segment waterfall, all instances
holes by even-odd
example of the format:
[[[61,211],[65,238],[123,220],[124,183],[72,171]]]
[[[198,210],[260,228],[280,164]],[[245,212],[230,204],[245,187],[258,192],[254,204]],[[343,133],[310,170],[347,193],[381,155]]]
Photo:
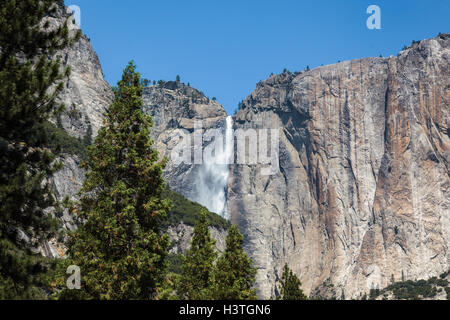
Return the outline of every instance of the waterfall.
[[[223,147],[214,149],[214,155],[209,158],[205,157],[202,165],[200,166],[198,174],[195,180],[195,194],[193,200],[203,205],[209,210],[218,214],[225,218],[229,218],[227,212],[227,201],[226,197],[229,172],[229,164],[231,164],[234,145],[233,128],[233,120],[231,116],[226,117],[225,136],[225,143],[218,143]],[[223,140],[223,131],[221,136]]]

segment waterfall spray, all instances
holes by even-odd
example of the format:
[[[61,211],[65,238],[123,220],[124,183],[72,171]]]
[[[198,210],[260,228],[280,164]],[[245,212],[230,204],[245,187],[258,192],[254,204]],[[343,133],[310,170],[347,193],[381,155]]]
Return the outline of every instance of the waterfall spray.
[[[208,208],[209,210],[218,214],[225,218],[229,218],[227,211],[227,201],[226,197],[229,173],[229,165],[233,160],[234,143],[233,128],[233,120],[231,116],[226,117],[225,136],[225,141],[221,148],[215,149],[214,155],[210,158],[204,159],[203,164],[199,167],[199,172],[195,180],[195,195],[193,200],[198,202]]]

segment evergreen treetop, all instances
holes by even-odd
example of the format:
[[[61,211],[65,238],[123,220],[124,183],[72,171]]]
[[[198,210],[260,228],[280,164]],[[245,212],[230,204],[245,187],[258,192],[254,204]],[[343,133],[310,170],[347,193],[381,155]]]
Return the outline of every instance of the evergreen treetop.
[[[168,200],[163,200],[161,194],[165,187],[162,174],[166,160],[159,161],[157,152],[150,137],[149,129],[152,125],[152,118],[142,111],[142,86],[139,73],[135,72],[135,65],[131,61],[124,71],[122,79],[114,90],[115,98],[106,115],[105,127],[101,129],[93,145],[89,148],[87,160],[83,165],[87,170],[86,179],[81,190],[81,201],[74,209],[85,223],[71,236],[69,243],[68,258],[64,265],[76,265],[81,268],[82,278],[82,290],[64,290],[59,298],[106,299],[149,299],[154,298],[165,277],[167,248],[169,244],[168,236],[161,234],[160,227],[170,206]]]
[[[224,252],[220,257],[217,262],[215,270],[215,278],[214,299],[221,300],[253,300],[257,299],[256,290],[253,288],[256,274],[256,269],[252,267],[252,262],[243,249],[243,237],[236,226],[232,226],[229,230],[226,241],[226,248]]]
[[[211,238],[207,217],[205,212],[201,212],[198,221],[195,226],[191,243],[191,247],[188,251],[182,265],[182,274],[179,289],[179,295],[182,299],[195,300],[204,300],[211,299],[213,279],[213,266],[217,256],[215,249],[215,240]]]
[[[307,298],[303,292],[301,288],[301,283],[297,276],[294,274],[287,264],[284,265],[281,281],[280,294],[282,300],[306,300]]]

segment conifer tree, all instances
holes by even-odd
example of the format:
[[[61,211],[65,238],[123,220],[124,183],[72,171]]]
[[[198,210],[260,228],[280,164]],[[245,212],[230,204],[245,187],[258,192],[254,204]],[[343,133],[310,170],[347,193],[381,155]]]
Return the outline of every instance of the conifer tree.
[[[256,269],[252,267],[252,262],[243,249],[243,237],[236,226],[232,226],[229,230],[226,241],[226,248],[224,252],[217,261],[215,272],[214,299],[219,300],[252,300],[257,299],[256,292],[253,288],[256,274]]]
[[[287,264],[285,264],[281,280],[280,295],[281,300],[306,300],[307,298],[303,292],[301,288],[301,283],[297,276],[294,274]]]
[[[48,208],[56,204],[48,183],[45,178],[55,172],[60,166],[54,162],[55,156],[45,146],[50,138],[42,126],[51,117],[60,112],[64,106],[57,103],[56,99],[63,87],[63,80],[69,76],[70,70],[61,68],[60,59],[54,59],[56,51],[68,46],[79,38],[79,33],[73,37],[69,35],[68,17],[61,26],[51,27],[46,17],[61,14],[63,0],[0,0],[0,7],[0,235],[0,298],[32,298],[35,294],[30,292],[40,274],[46,270],[25,249],[16,245],[15,240],[17,234],[23,232],[30,241],[27,245],[35,246],[51,236],[56,227],[56,222],[48,215]]]
[[[182,273],[178,293],[180,298],[190,300],[206,300],[211,299],[213,280],[213,265],[217,255],[215,248],[215,240],[211,238],[210,232],[208,228],[209,224],[205,212],[201,212],[198,221],[195,226],[191,243],[191,247],[188,251],[182,265]]]
[[[68,246],[68,258],[64,265],[78,265],[81,271],[81,290],[63,290],[60,299],[150,299],[155,297],[165,275],[167,250],[169,243],[168,236],[161,233],[160,226],[170,206],[168,200],[162,200],[161,194],[165,187],[162,174],[166,160],[159,161],[157,152],[150,137],[149,128],[153,125],[151,117],[142,111],[142,86],[139,73],[135,72],[135,65],[131,61],[123,73],[122,79],[114,90],[115,98],[106,115],[105,127],[101,129],[94,143],[88,150],[88,157],[84,165],[87,171],[86,179],[81,190],[81,201],[75,208],[84,223],[71,237]]]

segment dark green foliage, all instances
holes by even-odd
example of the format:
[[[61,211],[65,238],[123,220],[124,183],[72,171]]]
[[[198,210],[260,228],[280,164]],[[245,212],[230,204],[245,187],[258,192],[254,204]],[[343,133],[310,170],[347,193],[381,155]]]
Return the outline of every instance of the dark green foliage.
[[[179,75],[177,75],[176,78],[176,82],[180,82],[181,80]]]
[[[206,212],[201,212],[198,221],[195,226],[193,237],[191,243],[191,247],[186,254],[186,258],[183,260],[182,267],[182,273],[180,283],[178,290],[178,294],[182,299],[193,300],[204,300],[211,299],[213,286],[213,264],[217,256],[215,249],[215,240],[211,238],[210,232],[208,228],[209,225],[206,216]]]
[[[314,289],[311,293],[308,299],[313,300],[337,300],[336,293],[337,295],[337,289],[332,282],[330,278],[327,278],[327,279]]]
[[[185,197],[180,194],[170,190],[166,189],[163,193],[163,198],[168,198],[171,202],[172,206],[168,213],[168,219],[164,223],[165,227],[177,225],[182,222],[187,225],[191,226],[195,225],[199,218],[199,212],[206,212],[206,218],[210,226],[216,227],[216,228],[224,230],[228,229],[230,227],[230,223],[226,220],[220,216],[214,213],[210,212],[204,207],[197,203],[186,199]]]
[[[377,289],[372,289],[370,292],[370,299],[375,299],[381,295],[391,292],[393,293],[395,299],[404,300],[418,300],[426,298],[432,298],[436,296],[439,287],[444,288],[448,291],[448,281],[443,278],[433,277],[427,280],[421,280],[415,281],[411,280],[396,282],[390,285],[383,290]]]
[[[50,0],[28,0],[24,1],[2,0],[0,4],[0,166],[0,250],[1,254],[0,279],[1,295],[6,298],[30,298],[36,295],[36,286],[40,281],[44,268],[27,250],[18,248],[14,245],[15,235],[19,229],[24,232],[33,240],[30,245],[34,246],[55,234],[57,222],[47,214],[45,209],[56,205],[50,186],[44,179],[55,172],[60,168],[60,164],[54,162],[56,156],[46,146],[51,138],[42,126],[51,117],[57,115],[64,107],[56,102],[56,98],[63,88],[63,81],[68,77],[70,72],[68,68],[61,71],[60,60],[52,58],[56,51],[65,48],[78,39],[80,34],[70,39],[67,22],[51,31],[49,23],[40,24],[47,15],[55,15],[57,10],[61,9],[62,1]]]
[[[83,144],[86,146],[90,146],[92,143],[92,134],[93,136],[92,126],[89,122],[88,125],[85,137],[83,139]]]
[[[161,222],[165,219],[170,203],[162,198],[162,193],[165,188],[162,172],[167,160],[159,161],[157,152],[150,137],[150,128],[153,124],[150,116],[142,112],[142,86],[134,65],[130,63],[124,71],[122,79],[114,90],[115,98],[106,115],[105,127],[100,130],[93,146],[88,149],[87,159],[83,167],[87,170],[86,179],[80,192],[81,200],[73,209],[85,223],[75,233],[71,234],[68,244],[68,258],[64,263],[63,272],[65,266],[76,265],[81,268],[82,280],[81,290],[62,290],[60,299],[150,299],[155,297],[165,277],[167,249],[169,244],[168,236],[161,233]],[[62,280],[66,274],[61,273]],[[63,279],[59,285],[64,286]]]
[[[279,290],[280,292],[280,298],[283,300],[306,300],[307,298],[303,292],[301,288],[301,283],[297,276],[294,274],[287,264],[284,265],[282,277],[280,283],[281,285]]]
[[[187,254],[186,258],[181,254],[169,254],[168,259],[168,274],[156,298],[161,300],[186,299],[212,299],[213,281],[213,271],[212,264],[200,264],[199,267],[195,261],[211,261],[216,254],[211,251],[211,245],[215,242],[211,238],[209,232],[205,232],[207,226],[213,226],[223,230],[227,229],[230,225],[227,221],[216,214],[210,212],[205,208],[198,204],[188,200],[181,195],[170,190],[166,190],[163,197],[171,199],[173,207],[168,214],[170,225],[177,225],[180,223],[188,224],[184,221],[189,220],[195,227],[194,232],[195,244]],[[205,272],[206,269],[208,281],[203,282],[203,289],[197,292],[188,289],[196,286],[191,284],[196,281],[195,279],[200,277],[198,275]],[[203,243],[201,249],[199,243]],[[198,240],[203,238],[203,242]],[[176,246],[176,243],[171,244]],[[211,256],[211,259],[206,257]]]
[[[7,239],[0,239],[0,264],[0,300],[23,299],[45,299],[46,295],[45,290],[49,289],[49,284],[54,274],[56,261],[44,257],[39,254],[34,254],[18,247],[13,243]],[[15,270],[12,275],[8,270]],[[9,276],[4,275],[9,273]]]
[[[446,278],[449,274],[450,276],[450,269],[446,272],[442,273],[439,277],[442,279]]]
[[[449,282],[445,279],[435,277],[431,277],[433,278],[428,279],[427,283],[430,284],[432,284],[438,286],[445,287],[447,286]]]
[[[182,254],[169,254],[167,258],[168,266],[168,272],[161,286],[158,290],[155,300],[180,300],[177,290],[180,286],[181,276],[184,257]]]
[[[243,250],[243,237],[236,226],[232,226],[229,230],[226,241],[226,248],[225,250],[216,263],[214,281],[214,299],[219,300],[257,300],[256,291],[253,287],[257,270],[253,268],[251,260]]]
[[[225,299],[236,300],[257,299],[256,292],[253,288],[256,273],[256,269],[252,268],[252,262],[243,250],[243,238],[236,227],[232,226],[229,230],[226,249],[214,265],[217,255],[215,248],[215,240],[211,238],[206,212],[202,210],[195,225],[190,250],[186,253],[186,257],[179,255],[171,255],[169,259],[170,272],[157,299],[166,299],[207,300],[212,299],[221,300]]]
[[[372,300],[376,299],[380,294],[380,289],[376,288],[378,289],[371,289],[369,295],[369,299]]]
[[[394,284],[388,287],[388,290],[392,290],[396,299],[416,300],[420,298],[430,298],[435,296],[437,291],[435,287],[433,287],[430,283],[425,280],[420,280],[416,282],[411,280],[408,281]]]
[[[51,139],[44,145],[51,150],[54,154],[58,155],[62,153],[66,153],[72,155],[77,155],[81,158],[84,159],[86,155],[86,148],[89,141],[88,139],[84,139],[83,141],[71,136],[63,129],[59,128],[50,122],[49,121],[42,123],[42,130],[44,130]]]
[[[182,267],[184,256],[180,254],[169,254],[168,257],[168,269],[169,273],[181,274],[182,272]]]

